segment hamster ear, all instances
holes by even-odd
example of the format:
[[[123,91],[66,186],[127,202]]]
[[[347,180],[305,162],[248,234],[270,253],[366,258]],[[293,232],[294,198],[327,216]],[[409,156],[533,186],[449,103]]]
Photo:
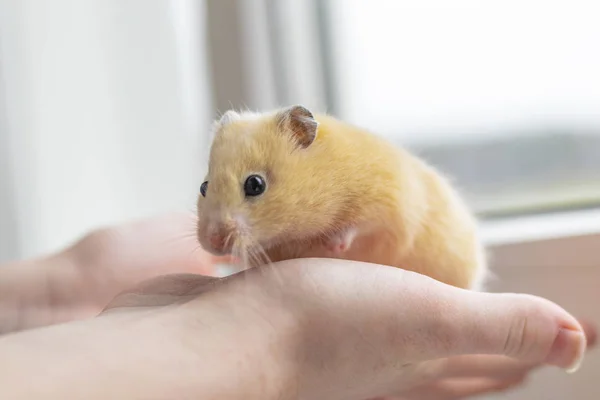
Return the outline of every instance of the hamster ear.
[[[239,119],[241,117],[240,116],[236,111],[232,110],[228,110],[222,115],[218,121],[218,123],[221,127]]]
[[[301,147],[305,148],[311,145],[315,139],[317,134],[318,123],[314,118],[313,114],[306,108],[300,105],[294,105],[279,112],[279,123],[281,127],[289,131],[294,137]]]

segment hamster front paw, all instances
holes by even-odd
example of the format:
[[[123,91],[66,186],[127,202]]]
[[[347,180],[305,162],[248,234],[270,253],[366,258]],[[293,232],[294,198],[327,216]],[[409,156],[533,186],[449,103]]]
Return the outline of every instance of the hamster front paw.
[[[349,228],[337,234],[330,238],[326,244],[326,249],[330,252],[334,254],[341,254],[349,249],[356,236],[357,232],[355,228]]]

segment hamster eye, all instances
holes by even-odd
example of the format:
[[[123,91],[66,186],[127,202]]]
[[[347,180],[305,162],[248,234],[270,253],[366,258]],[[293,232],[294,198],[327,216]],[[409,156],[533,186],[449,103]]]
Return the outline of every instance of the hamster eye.
[[[200,192],[203,197],[207,196],[206,195],[207,190],[208,186],[208,181],[206,181],[202,183],[200,187]]]
[[[244,192],[247,197],[252,197],[261,195],[266,189],[266,183],[264,179],[259,175],[250,175],[246,180],[244,184]]]

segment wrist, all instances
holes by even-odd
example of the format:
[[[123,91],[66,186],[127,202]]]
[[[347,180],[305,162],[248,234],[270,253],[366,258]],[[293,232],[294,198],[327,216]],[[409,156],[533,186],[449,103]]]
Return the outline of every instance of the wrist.
[[[0,398],[35,398],[42,397],[50,400],[67,398],[76,399],[135,398],[186,398],[194,388],[193,375],[198,373],[197,357],[188,351],[179,334],[177,313],[156,309],[145,310],[109,315],[92,319],[51,326],[10,335],[0,338],[0,374],[3,378],[0,387]]]
[[[210,399],[232,398],[249,399],[276,399],[297,398],[299,332],[296,318],[289,310],[277,303],[263,301],[259,296],[242,289],[239,293],[231,293],[227,290],[217,290],[206,293],[183,306],[181,310],[182,333],[183,341],[191,345],[201,365],[200,370],[205,372],[209,366],[212,371],[194,379],[203,389],[203,398]],[[206,389],[215,390],[209,394]]]

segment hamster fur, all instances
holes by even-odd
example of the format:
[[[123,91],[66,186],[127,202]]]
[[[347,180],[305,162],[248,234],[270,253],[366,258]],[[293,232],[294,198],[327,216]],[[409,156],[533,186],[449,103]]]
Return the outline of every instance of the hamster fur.
[[[314,115],[303,106],[293,106],[269,112],[259,113],[228,111],[213,125],[214,138],[211,146],[204,194],[199,195],[197,205],[198,217],[197,238],[202,247],[213,254],[245,252],[255,256],[248,258],[248,267],[266,262],[265,254],[271,262],[304,257],[329,257],[382,264],[414,271],[451,285],[467,289],[480,290],[487,268],[483,247],[477,231],[477,222],[448,180],[419,158],[372,133],[325,114]],[[259,175],[266,184],[264,192],[256,196],[248,196],[244,190],[246,179],[251,175]]]

